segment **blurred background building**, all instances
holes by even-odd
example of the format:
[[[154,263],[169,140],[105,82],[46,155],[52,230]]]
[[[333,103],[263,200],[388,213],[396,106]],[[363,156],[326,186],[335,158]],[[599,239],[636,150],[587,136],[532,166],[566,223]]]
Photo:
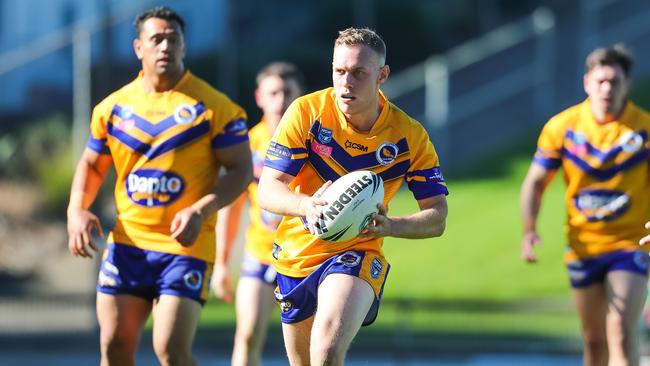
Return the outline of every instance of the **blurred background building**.
[[[583,99],[582,80],[585,56],[594,48],[621,42],[630,47],[637,61],[632,72],[637,88],[650,90],[650,5],[647,0],[333,0],[323,1],[265,0],[0,0],[0,209],[0,335],[31,328],[25,322],[31,319],[36,330],[42,322],[35,314],[57,308],[68,311],[47,320],[64,328],[77,323],[78,329],[93,328],[92,289],[96,274],[92,263],[82,268],[65,253],[65,210],[72,169],[85,140],[92,106],[137,75],[140,65],[131,48],[135,33],[132,23],[137,13],[155,5],[169,5],[186,19],[187,67],[246,108],[252,125],[260,116],[253,99],[256,70],[269,62],[282,59],[296,63],[304,73],[309,91],[331,86],[331,53],[336,31],[352,26],[367,26],[377,30],[387,43],[391,77],[383,89],[391,100],[425,125],[438,150],[444,168],[455,173],[473,167],[487,157],[525,145],[528,152],[534,151],[533,139],[549,116]],[[638,104],[650,108],[649,93],[639,93]],[[24,311],[14,317],[7,309]]]
[[[330,84],[331,43],[337,31],[351,25],[368,26],[377,30],[388,43],[388,60],[394,72],[385,90],[396,103],[426,125],[448,166],[462,166],[478,155],[509,145],[518,136],[535,134],[541,123],[556,111],[580,100],[583,95],[580,85],[585,55],[596,46],[625,42],[640,60],[647,59],[650,49],[643,46],[650,36],[650,8],[643,0],[520,0],[457,0],[405,0],[401,2],[364,0],[322,2],[205,0],[182,1],[70,0],[1,0],[0,5],[0,83],[5,87],[0,90],[0,133],[6,133],[41,117],[56,114],[76,116],[78,128],[85,128],[92,105],[135,76],[139,65],[132,52],[133,18],[139,11],[157,4],[165,4],[176,8],[187,20],[188,66],[196,73],[231,96],[251,113],[253,122],[259,115],[253,103],[254,73],[264,64],[277,58],[296,62],[305,72],[310,91]],[[650,71],[649,63],[637,62],[634,77],[642,80]],[[12,150],[0,147],[0,162]],[[472,141],[471,148],[467,146],[459,141]]]

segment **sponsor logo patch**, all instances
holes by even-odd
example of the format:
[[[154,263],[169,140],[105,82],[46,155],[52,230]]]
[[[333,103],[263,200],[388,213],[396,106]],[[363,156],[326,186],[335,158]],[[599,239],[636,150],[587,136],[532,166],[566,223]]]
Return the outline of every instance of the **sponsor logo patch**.
[[[226,133],[231,134],[243,131],[247,129],[247,127],[246,122],[242,119],[237,120],[233,121],[226,125],[225,130]]]
[[[364,145],[346,140],[345,143],[345,148],[348,149],[353,148],[351,149],[356,149],[361,151],[366,152],[368,151],[368,147]]]
[[[332,152],[333,148],[332,147],[321,144],[316,141],[312,141],[311,148],[316,154],[327,157],[331,157]]]
[[[349,251],[342,254],[338,257],[337,262],[342,264],[346,267],[352,268],[358,266],[361,260],[361,259],[360,255],[355,252],[351,251]]]
[[[287,147],[281,144],[275,142],[271,142],[267,151],[267,154],[281,159],[284,160],[290,160],[292,155],[290,149]]]
[[[627,211],[631,203],[631,199],[627,194],[618,191],[602,189],[586,189],[577,193],[573,200],[576,208],[586,217],[588,221],[609,221],[615,219]]]
[[[127,194],[132,201],[139,205],[148,207],[157,206],[164,206],[169,204],[178,198],[184,190],[185,184],[182,178],[175,173],[151,169],[144,169],[136,171],[130,173],[126,180],[126,188]]]
[[[135,126],[135,121],[132,119],[121,119],[117,125],[118,130],[127,131],[131,129]]]
[[[444,182],[444,178],[442,174],[441,169],[440,167],[436,167],[431,170],[431,175],[427,177],[428,180],[432,180],[436,182]]]

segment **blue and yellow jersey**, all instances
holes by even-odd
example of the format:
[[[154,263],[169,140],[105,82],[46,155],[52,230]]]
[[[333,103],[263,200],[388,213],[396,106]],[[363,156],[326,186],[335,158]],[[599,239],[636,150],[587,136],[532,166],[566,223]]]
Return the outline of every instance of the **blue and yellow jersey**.
[[[117,175],[114,194],[117,211],[116,225],[109,236],[108,241],[166,253],[186,255],[213,262],[215,254],[215,217],[205,218],[198,240],[191,247],[184,247],[170,237],[170,224],[178,211],[191,205],[214,189],[220,166],[215,156],[218,149],[247,142],[246,113],[225,96],[188,71],[173,89],[162,93],[145,93],[142,84],[142,73],[135,80],[109,96],[94,108],[92,117],[90,138],[87,146],[94,151],[111,155]]]
[[[405,179],[417,200],[448,193],[441,171],[435,150],[425,130],[421,125],[391,103],[380,93],[381,112],[372,129],[366,132],[359,132],[350,125],[336,103],[333,87],[301,97],[293,102],[284,115],[269,147],[265,161],[265,167],[275,169],[295,177],[289,186],[292,190],[311,195],[328,180],[334,181],[348,172],[359,170],[370,170],[381,176],[384,182],[385,196],[384,203],[388,204]],[[305,219],[301,217],[284,217],[277,231],[276,239],[279,249],[274,253],[276,270],[285,275],[295,277],[306,276],[331,256],[349,250],[375,251],[383,256],[381,249],[383,239],[356,238],[340,243],[325,242],[312,235],[305,227]]]
[[[648,137],[650,130],[650,116],[631,102],[627,103],[619,120],[601,124],[596,122],[590,108],[590,101],[586,101],[566,110],[551,119],[545,126],[540,136],[534,162],[550,170],[562,167],[567,188],[565,196],[568,216],[566,231],[568,236],[569,250],[565,256],[566,261],[598,255],[616,250],[639,249],[638,240],[645,235],[644,223],[650,218],[649,167],[650,144]]]
[[[253,180],[248,187],[248,197],[250,205],[249,211],[250,223],[246,232],[246,251],[256,258],[260,262],[266,264],[270,264],[273,258],[271,254],[274,242],[275,232],[283,216],[260,209],[258,201],[258,183],[264,164],[265,155],[271,141],[272,133],[264,120],[262,120],[254,127],[249,131],[249,136],[253,162]]]

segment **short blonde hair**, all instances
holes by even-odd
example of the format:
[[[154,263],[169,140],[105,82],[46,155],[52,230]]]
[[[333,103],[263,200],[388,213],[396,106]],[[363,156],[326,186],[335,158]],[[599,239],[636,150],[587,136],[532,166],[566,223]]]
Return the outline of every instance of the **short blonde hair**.
[[[351,46],[363,45],[368,47],[375,51],[380,57],[382,61],[382,64],[385,63],[386,55],[386,45],[380,36],[374,31],[368,28],[353,28],[351,27],[339,32],[339,35],[335,41],[335,47],[340,45]]]
[[[258,73],[255,79],[258,87],[264,78],[271,76],[276,76],[283,80],[287,80],[290,79],[295,80],[301,90],[303,89],[304,82],[304,78],[302,74],[298,68],[294,64],[282,61],[277,61],[269,64],[262,68]]]
[[[629,78],[633,63],[633,59],[628,49],[622,44],[617,44],[608,48],[598,48],[591,52],[586,59],[586,71],[587,73],[597,66],[608,65],[613,66],[617,65],[621,67],[624,73],[626,78]]]

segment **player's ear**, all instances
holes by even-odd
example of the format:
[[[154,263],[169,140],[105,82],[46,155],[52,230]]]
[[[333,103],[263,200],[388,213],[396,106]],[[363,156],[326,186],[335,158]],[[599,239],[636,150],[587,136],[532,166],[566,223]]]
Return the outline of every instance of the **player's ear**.
[[[257,106],[261,109],[262,109],[262,102],[261,93],[258,86],[258,88],[255,89],[254,94],[255,101]]]
[[[387,79],[390,73],[390,67],[387,65],[385,65],[381,67],[380,70],[378,81],[379,84],[383,84]]]
[[[140,39],[139,38],[135,38],[133,42],[133,47],[136,55],[139,60],[142,60],[143,56],[142,55],[142,43]]]

